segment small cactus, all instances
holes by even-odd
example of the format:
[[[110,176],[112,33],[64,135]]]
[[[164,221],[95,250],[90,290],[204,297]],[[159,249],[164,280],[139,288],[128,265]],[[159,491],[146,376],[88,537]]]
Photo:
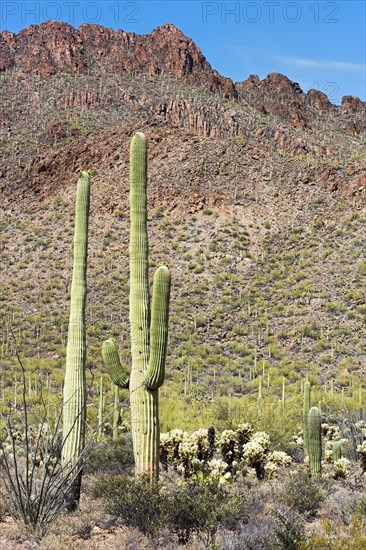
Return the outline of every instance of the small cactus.
[[[282,391],[281,402],[284,407],[286,400],[286,381],[285,377],[283,377],[282,384]]]
[[[258,400],[261,400],[263,396],[263,379],[261,375],[258,378]]]
[[[342,453],[341,448],[342,444],[341,441],[335,441],[332,446],[332,462],[334,463],[342,458]]]
[[[208,447],[209,445],[208,454],[208,460],[212,460],[213,458],[214,453],[215,449],[215,428],[212,426],[210,426],[208,430]]]
[[[310,468],[311,475],[315,477],[321,475],[322,467],[321,458],[322,460],[322,431],[321,416],[318,407],[311,407],[309,411],[308,418],[308,423],[309,437],[308,448]]]

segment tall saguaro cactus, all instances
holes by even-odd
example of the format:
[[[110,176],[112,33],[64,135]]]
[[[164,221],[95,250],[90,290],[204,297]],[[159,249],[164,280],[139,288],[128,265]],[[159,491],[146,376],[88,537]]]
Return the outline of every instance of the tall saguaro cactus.
[[[321,415],[318,407],[311,407],[309,411],[308,418],[308,428],[309,432],[308,451],[309,455],[310,471],[312,476],[319,476],[321,473],[322,443],[322,430]]]
[[[158,388],[163,384],[165,376],[165,362],[168,332],[169,299],[170,295],[170,274],[167,266],[160,266],[154,274],[152,302],[150,307],[150,299],[148,275],[147,195],[146,191],[147,181],[147,149],[145,135],[138,133],[132,138],[130,150],[130,243],[129,247],[130,263],[130,320],[132,364],[130,378],[126,375],[120,361],[116,345],[113,340],[104,341],[102,353],[106,367],[114,383],[123,388],[130,388],[131,421],[136,475],[148,472],[151,478],[157,478],[159,469],[159,434]]]
[[[64,384],[63,407],[63,433],[62,464],[65,471],[75,467],[83,450],[85,442],[86,396],[85,364],[86,350],[86,335],[85,324],[86,282],[89,208],[90,194],[90,172],[83,171],[79,174],[77,188],[72,279],[70,312],[66,358],[66,368]],[[81,471],[77,476],[68,499],[68,506],[71,510],[77,505],[80,495]]]

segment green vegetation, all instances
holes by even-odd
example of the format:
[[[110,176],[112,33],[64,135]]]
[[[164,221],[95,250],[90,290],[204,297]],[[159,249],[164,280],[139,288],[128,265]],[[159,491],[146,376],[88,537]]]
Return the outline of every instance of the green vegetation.
[[[114,383],[123,389],[130,387],[131,422],[135,462],[135,474],[147,473],[153,478],[158,478],[159,468],[159,417],[158,390],[164,382],[165,374],[165,362],[168,332],[168,322],[170,287],[170,274],[167,266],[160,266],[155,273],[151,309],[148,278],[147,196],[147,151],[145,135],[138,133],[132,138],[130,153],[130,211],[131,225],[129,253],[130,257],[130,323],[132,367],[130,377],[126,376],[120,361],[117,348],[113,340],[106,340],[103,345],[103,359]]]
[[[308,446],[310,469],[312,476],[317,476],[321,474],[322,442],[322,432],[321,417],[319,409],[316,407],[311,407],[308,414]]]
[[[73,270],[71,289],[70,312],[66,357],[66,367],[63,398],[63,432],[62,465],[63,469],[73,468],[76,462],[80,460],[80,456],[84,450],[85,440],[86,405],[86,380],[85,376],[86,346],[85,312],[86,302],[86,284],[89,210],[90,194],[90,172],[83,171],[79,174],[77,190],[75,224]],[[69,495],[68,509],[74,509],[80,498],[81,472],[75,480],[73,491]]]
[[[269,521],[251,548],[283,548],[326,548],[338,545],[330,531],[330,524],[346,548],[363,546],[364,515],[349,503],[344,520],[337,516],[312,535],[306,522],[321,509],[323,518],[328,507],[326,478],[335,490],[350,490],[355,500],[364,482],[360,472],[366,469],[365,436],[361,423],[365,405],[365,385],[363,373],[365,307],[363,303],[365,283],[364,260],[360,257],[366,217],[360,212],[345,218],[341,229],[321,212],[325,202],[320,196],[312,206],[318,210],[311,223],[301,225],[297,219],[277,230],[275,219],[248,222],[238,214],[226,216],[217,208],[206,207],[183,220],[153,202],[152,220],[149,226],[149,259],[144,251],[144,293],[149,295],[148,270],[168,260],[174,272],[166,359],[169,369],[147,367],[139,385],[148,384],[140,389],[144,397],[165,379],[160,391],[159,419],[162,431],[171,434],[175,429],[186,433],[181,441],[197,450],[195,457],[176,446],[174,459],[162,475],[162,485],[150,498],[170,502],[176,515],[153,518],[149,532],[149,510],[136,519],[127,507],[149,494],[149,483],[125,477],[124,469],[131,470],[132,460],[129,433],[136,424],[134,414],[142,408],[138,405],[127,408],[127,386],[132,378],[119,365],[135,364],[136,349],[130,349],[128,295],[134,293],[134,279],[127,266],[128,215],[121,205],[101,223],[101,213],[92,209],[88,269],[88,303],[85,320],[88,355],[85,361],[87,420],[93,431],[99,428],[101,446],[86,466],[87,486],[94,484],[94,476],[106,483],[106,508],[155,541],[160,529],[170,529],[175,537],[172,547],[196,535],[204,545],[215,539],[224,547],[250,548],[250,537],[239,534],[250,521],[252,498]],[[21,372],[15,359],[16,343],[24,360],[27,399],[32,410],[39,410],[41,396],[53,411],[59,406],[62,393],[69,318],[72,263],[71,245],[73,217],[67,192],[63,190],[50,203],[27,209],[18,220],[5,213],[0,222],[5,277],[1,280],[0,389],[2,393],[1,412],[6,419],[9,403],[18,410],[22,399]],[[321,408],[323,437],[311,459],[313,478],[302,467],[306,447],[306,413],[314,404]],[[238,425],[250,424],[254,432],[266,432],[271,444],[239,440]],[[103,354],[111,353],[108,370],[122,389],[117,395],[105,375],[102,391],[98,383],[105,370],[100,353],[101,342],[108,338]],[[285,453],[293,460],[289,468],[281,468],[268,457],[274,453]],[[215,457],[209,457],[208,431],[212,425],[216,432]],[[210,498],[217,504],[216,494],[221,495],[223,507],[208,508],[211,482],[215,488]],[[354,431],[344,427],[345,419],[356,418]],[[258,197],[255,190],[244,199],[257,205]],[[337,426],[341,433],[338,440],[331,437],[331,426]],[[152,454],[156,463],[158,437],[155,431]],[[154,289],[151,308],[143,311],[154,320]],[[247,510],[236,509],[237,492]],[[226,504],[235,512],[232,525],[227,514]],[[236,534],[231,528],[237,519],[243,524]],[[185,474],[177,480],[181,460]],[[210,460],[224,461],[213,469]],[[281,494],[282,483],[287,487],[288,496]],[[306,393],[311,383],[311,404]],[[342,205],[342,215],[346,216],[346,203]],[[179,512],[187,527],[179,523]],[[97,199],[105,200],[103,189]],[[204,438],[194,432],[206,431]],[[144,346],[149,338],[144,331]],[[268,507],[258,504],[266,500]]]

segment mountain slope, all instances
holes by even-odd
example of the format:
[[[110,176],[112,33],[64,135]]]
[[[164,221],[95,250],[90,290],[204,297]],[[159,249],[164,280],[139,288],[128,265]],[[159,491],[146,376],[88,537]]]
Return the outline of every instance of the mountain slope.
[[[188,390],[203,399],[213,395],[240,394],[257,391],[255,377],[264,370],[270,381],[270,391],[279,392],[283,375],[292,384],[307,373],[315,383],[334,379],[351,393],[363,382],[366,366],[364,346],[365,306],[365,195],[366,191],[365,104],[349,95],[336,107],[316,89],[304,94],[296,83],[274,72],[261,81],[254,75],[236,85],[213,70],[195,44],[172,25],[164,25],[144,37],[85,24],[76,30],[64,23],[47,22],[12,35],[6,31],[1,32],[1,155],[6,161],[0,171],[1,202],[1,316],[3,327],[3,366],[13,365],[14,348],[9,330],[13,328],[32,367],[55,371],[63,366],[71,268],[71,247],[76,174],[82,167],[93,172],[88,301],[89,367],[103,370],[99,348],[104,337],[123,335],[122,348],[128,357],[128,148],[131,135],[138,130],[146,133],[149,147],[149,225],[152,266],[167,260],[173,272],[171,331],[168,361],[168,388],[180,395]]]

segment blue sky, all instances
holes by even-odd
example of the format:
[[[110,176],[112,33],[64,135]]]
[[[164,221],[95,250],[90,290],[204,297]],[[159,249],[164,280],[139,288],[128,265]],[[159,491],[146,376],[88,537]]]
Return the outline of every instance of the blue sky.
[[[366,3],[362,0],[318,1],[314,0],[283,1],[277,0],[213,1],[107,0],[1,0],[1,28],[16,32],[29,25],[51,19],[66,21],[77,28],[82,22],[95,23],[136,33],[148,33],[154,28],[165,23],[173,23],[196,42],[214,69],[236,81],[243,80],[253,73],[263,79],[269,72],[281,72],[300,84],[304,92],[313,87],[325,92],[334,103],[339,103],[343,95],[356,95],[366,101]]]

